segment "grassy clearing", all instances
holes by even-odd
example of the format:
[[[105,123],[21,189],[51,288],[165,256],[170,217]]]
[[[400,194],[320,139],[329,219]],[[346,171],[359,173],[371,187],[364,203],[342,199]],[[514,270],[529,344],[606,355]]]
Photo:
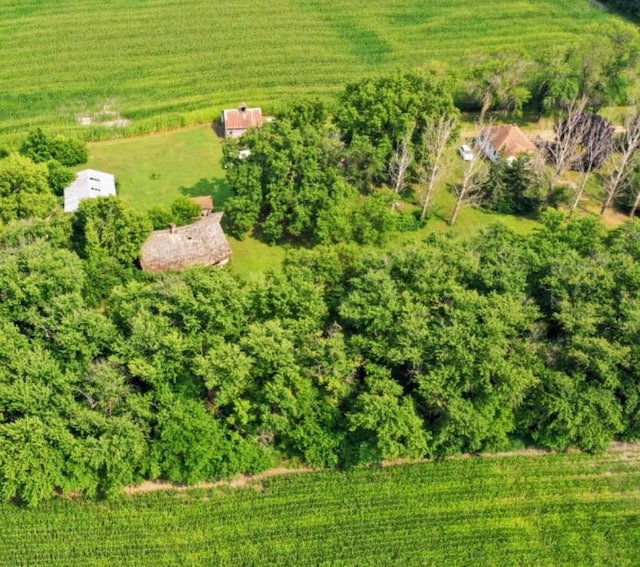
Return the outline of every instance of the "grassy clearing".
[[[208,124],[197,127],[142,137],[106,141],[90,144],[88,163],[77,169],[88,167],[107,171],[114,174],[118,183],[118,193],[124,200],[141,209],[146,209],[159,204],[168,204],[181,194],[191,196],[212,195],[217,206],[222,206],[229,193],[220,163],[222,152],[221,142]]]
[[[152,135],[93,143],[89,145],[89,162],[77,169],[88,167],[112,172],[116,176],[119,196],[140,210],[145,210],[159,204],[169,204],[180,195],[194,196],[211,195],[217,208],[224,208],[224,203],[231,191],[226,184],[220,162],[222,154],[222,142],[208,125]],[[273,267],[277,269],[281,264],[286,251],[281,247],[271,246],[250,237],[240,241],[229,237],[233,252],[232,269],[246,278],[253,272],[262,273]]]
[[[535,53],[547,47],[570,43],[575,37],[597,32],[598,26],[620,18],[593,7],[588,0],[495,0],[489,9],[482,3],[457,0],[395,0],[381,3],[364,0],[274,0],[270,2],[156,0],[152,2],[124,0],[70,0],[20,2],[13,0],[0,2],[0,93],[0,138],[9,138],[36,126],[66,131],[81,131],[95,139],[121,134],[121,128],[100,126],[124,118],[131,121],[125,132],[132,134],[172,128],[210,121],[220,110],[241,100],[266,106],[283,103],[297,95],[329,95],[359,77],[400,68],[419,68],[435,60],[456,66],[479,51],[524,49]],[[95,125],[80,127],[78,118],[92,119]]]
[[[241,489],[219,488],[151,493],[104,503],[58,500],[33,511],[1,505],[0,565],[16,566],[133,565],[452,565],[617,565],[636,565],[640,550],[640,472],[637,448],[624,451],[594,456],[576,454],[479,458],[353,471],[348,473],[328,472],[274,477]]]

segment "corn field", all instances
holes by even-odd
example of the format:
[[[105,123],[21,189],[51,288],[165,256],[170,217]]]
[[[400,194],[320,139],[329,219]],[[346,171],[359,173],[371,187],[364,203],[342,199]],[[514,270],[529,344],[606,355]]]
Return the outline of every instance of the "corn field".
[[[636,449],[632,452],[614,452],[597,456],[575,454],[457,459],[441,462],[339,472],[312,473],[275,477],[243,487],[149,493],[110,502],[54,501],[34,510],[0,505],[0,566],[170,565],[373,565],[586,565],[636,565],[640,552],[640,457]]]
[[[580,35],[597,32],[597,26],[616,18],[591,6],[587,0],[495,0],[490,7],[478,0],[392,0],[378,3],[365,0],[273,0],[269,2],[152,0],[146,2],[126,0],[34,1],[1,0],[0,13],[0,139],[37,126],[84,133],[89,138],[109,137],[124,129],[130,134],[173,128],[211,120],[223,109],[244,100],[251,104],[278,105],[300,95],[326,96],[359,77],[399,69],[418,69],[438,61],[455,69],[478,53],[495,50],[527,50],[533,54],[551,46],[567,44]]]

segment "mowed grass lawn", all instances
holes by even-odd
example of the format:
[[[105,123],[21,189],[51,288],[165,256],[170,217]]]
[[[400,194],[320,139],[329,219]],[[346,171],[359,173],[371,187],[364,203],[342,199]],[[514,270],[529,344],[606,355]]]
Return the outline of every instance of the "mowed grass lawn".
[[[360,566],[547,566],[551,565],[637,567],[640,554],[640,461],[637,447],[627,446],[614,452],[594,456],[575,454],[475,458],[343,472],[302,473],[256,480],[243,488],[225,487],[124,496],[112,502],[54,501],[32,510],[0,504],[0,565],[13,567],[133,566],[300,566],[323,565]]]
[[[224,172],[221,167],[222,143],[209,124],[153,135],[111,140],[89,144],[89,161],[76,169],[91,168],[110,172],[116,176],[119,196],[137,208],[147,209],[156,205],[168,205],[180,195],[194,196],[211,195],[217,206],[222,206],[230,191],[224,181]]]
[[[396,69],[418,69],[436,60],[458,69],[468,58],[485,51],[525,49],[534,54],[552,46],[565,45],[587,34],[597,34],[601,26],[620,18],[593,6],[588,0],[494,0],[489,4],[480,0],[389,0],[381,3],[368,0],[272,0],[268,2],[183,0],[61,0],[21,1],[0,1],[0,138],[11,138],[36,126],[61,131],[82,130],[77,121],[82,115],[98,122],[124,117],[131,120],[130,133],[167,129],[210,120],[219,115],[220,110],[243,101],[264,106],[285,103],[297,95],[329,95],[357,78]],[[83,131],[96,138],[114,135],[112,130],[91,126]]]

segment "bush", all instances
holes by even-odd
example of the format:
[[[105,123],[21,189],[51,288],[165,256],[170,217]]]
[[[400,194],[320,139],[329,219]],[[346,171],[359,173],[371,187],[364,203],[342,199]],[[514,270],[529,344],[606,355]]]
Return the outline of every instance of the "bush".
[[[87,162],[88,155],[86,143],[62,135],[58,135],[52,138],[48,137],[39,127],[35,130],[30,132],[19,148],[19,152],[23,155],[30,158],[37,163],[49,162],[53,158],[65,166],[73,166]]]
[[[413,212],[398,212],[395,217],[395,230],[402,232],[407,232],[416,231],[423,227],[426,221],[420,218],[419,210]]]
[[[187,225],[197,221],[201,214],[200,206],[187,197],[183,196],[177,198],[170,207],[164,206],[158,206],[154,207],[148,211],[148,215],[152,223],[154,230],[159,230],[167,228],[172,224],[179,226]]]

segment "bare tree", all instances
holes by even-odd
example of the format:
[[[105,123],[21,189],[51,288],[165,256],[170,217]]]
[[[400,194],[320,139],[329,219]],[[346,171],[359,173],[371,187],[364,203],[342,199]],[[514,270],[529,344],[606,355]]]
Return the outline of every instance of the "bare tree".
[[[585,123],[581,118],[587,103],[586,96],[571,102],[563,119],[558,121],[554,128],[556,135],[556,140],[546,145],[549,158],[553,167],[553,175],[551,179],[551,185],[550,190],[554,188],[558,180],[575,162],[579,154],[578,147],[584,137]]]
[[[396,194],[399,194],[404,190],[407,172],[414,158],[413,151],[411,145],[411,141],[415,128],[415,124],[408,128],[403,138],[392,155],[389,165],[389,172],[391,183]]]
[[[633,207],[632,208],[629,215],[632,218],[634,218],[638,209],[640,205],[640,190],[638,190],[636,194],[636,196]]]
[[[442,116],[437,119],[429,119],[426,124],[425,130],[422,141],[420,165],[418,171],[420,183],[426,186],[426,191],[422,201],[421,219],[424,219],[427,213],[433,197],[437,183],[441,179],[443,171],[441,167],[443,155],[446,148],[457,125],[457,121],[454,117],[448,116]]]
[[[598,168],[613,151],[613,141],[614,127],[609,121],[596,114],[583,112],[581,120],[585,122],[581,144],[583,150],[579,162],[581,173],[580,179],[574,200],[569,215],[571,217],[583,196],[585,187],[587,182],[594,170]]]
[[[488,171],[484,162],[477,157],[476,159],[464,162],[464,171],[462,183],[456,187],[455,192],[457,199],[449,224],[452,226],[455,222],[463,204],[476,204],[482,201],[482,191],[488,175]]]
[[[618,148],[618,152],[613,154],[612,161],[613,166],[610,174],[605,179],[606,197],[601,210],[601,215],[604,215],[606,211],[612,204],[617,195],[621,192],[629,175],[637,160],[637,155],[636,151],[640,146],[640,113],[638,108],[636,107],[633,112],[626,117],[624,124],[625,132]],[[640,194],[636,199],[635,210],[640,200]]]

